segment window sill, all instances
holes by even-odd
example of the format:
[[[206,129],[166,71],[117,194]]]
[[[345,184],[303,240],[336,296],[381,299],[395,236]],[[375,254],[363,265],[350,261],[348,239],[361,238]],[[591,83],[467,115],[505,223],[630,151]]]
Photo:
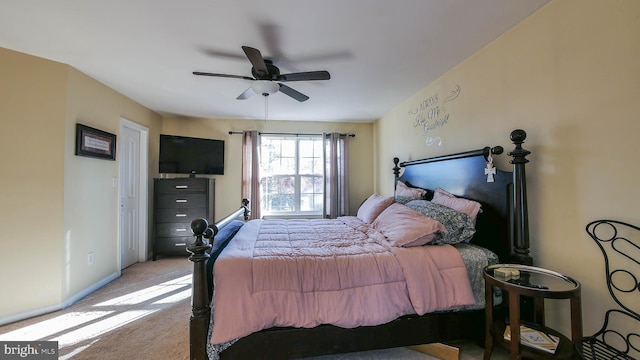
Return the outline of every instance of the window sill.
[[[321,219],[323,215],[319,214],[298,214],[292,213],[290,214],[272,214],[264,215],[263,214],[262,219],[266,220],[273,219]]]

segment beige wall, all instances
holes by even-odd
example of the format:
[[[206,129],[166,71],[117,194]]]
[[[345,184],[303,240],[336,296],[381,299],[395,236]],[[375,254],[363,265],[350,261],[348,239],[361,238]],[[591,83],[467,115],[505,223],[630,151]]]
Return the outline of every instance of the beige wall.
[[[74,155],[75,147],[75,124],[80,123],[118,135],[122,118],[148,128],[150,141],[157,145],[161,123],[160,116],[73,68],[69,68],[67,97],[64,186],[64,206],[63,285],[63,299],[68,299],[110,275],[119,273],[119,251],[118,236],[119,208],[118,187],[113,187],[113,181],[119,179],[120,161],[118,157],[113,161],[84,157]],[[151,151],[149,159],[149,179],[157,175],[157,152]],[[87,257],[88,252],[94,252],[94,265],[88,265]],[[147,198],[152,199],[150,189]]]
[[[81,123],[118,135],[122,117],[149,128],[150,142],[156,146],[161,123],[160,116],[74,69],[62,64],[0,48],[0,118],[2,130],[0,134],[0,151],[2,175],[0,179],[0,209],[3,234],[0,238],[0,280],[5,290],[0,301],[0,323],[60,308],[86,294],[87,290],[119,274],[118,257],[118,189],[111,184],[119,176],[119,162],[75,156],[75,123]],[[149,155],[150,176],[157,176],[157,153]],[[95,252],[95,262],[90,267],[87,262],[87,252]]]
[[[0,238],[0,282],[3,287],[3,295],[0,299],[0,317],[28,310],[48,307],[62,301],[63,206],[65,129],[67,70],[66,66],[0,48],[0,154],[0,227],[2,231]]]
[[[216,219],[220,219],[238,208],[242,199],[241,188],[242,135],[228,135],[229,131],[257,130],[264,132],[309,133],[335,132],[354,133],[355,137],[349,139],[350,213],[355,214],[359,205],[373,192],[373,181],[371,174],[373,159],[371,155],[373,150],[372,141],[373,124],[369,123],[309,122],[301,121],[249,120],[201,119],[174,117],[164,117],[162,133],[176,135],[211,138],[225,140],[225,174],[221,176],[216,176],[216,196],[215,203]]]
[[[392,194],[393,179],[388,170],[393,155],[408,160],[502,144],[508,152],[514,147],[509,140],[510,131],[517,128],[525,129],[529,135],[523,147],[531,151],[527,168],[531,248],[535,263],[567,274],[582,282],[585,334],[593,333],[602,323],[605,309],[613,306],[605,286],[602,255],[583,229],[587,223],[598,218],[612,218],[639,224],[640,192],[636,189],[640,171],[635,165],[640,155],[636,137],[640,130],[640,40],[640,2],[635,0],[555,0],[399,106],[374,125],[376,156],[376,191]],[[440,107],[439,120],[449,116],[446,123],[429,131],[425,137],[422,126],[414,127],[415,116],[410,111],[436,94],[438,102],[428,108]],[[568,305],[565,301],[547,302],[549,323],[568,333]],[[427,136],[442,138],[442,146],[426,145]],[[445,102],[457,86],[461,86],[457,98]],[[500,157],[501,167],[507,166],[506,154]]]

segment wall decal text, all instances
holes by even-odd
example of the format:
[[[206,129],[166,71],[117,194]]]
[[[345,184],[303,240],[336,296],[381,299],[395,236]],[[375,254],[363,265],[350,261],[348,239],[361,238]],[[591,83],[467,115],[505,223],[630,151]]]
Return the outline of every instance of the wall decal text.
[[[418,128],[422,128],[423,135],[427,146],[431,146],[435,144],[441,146],[443,142],[441,136],[432,136],[432,132],[447,125],[451,116],[447,111],[446,105],[456,99],[459,95],[461,91],[460,85],[456,85],[455,87],[445,99],[441,101],[437,93],[424,100],[414,108],[408,110],[408,114],[412,119],[413,127]]]

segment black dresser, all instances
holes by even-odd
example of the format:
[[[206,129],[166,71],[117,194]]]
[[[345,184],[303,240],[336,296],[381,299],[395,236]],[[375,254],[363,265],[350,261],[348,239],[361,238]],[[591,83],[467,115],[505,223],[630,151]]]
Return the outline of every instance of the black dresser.
[[[204,218],[211,223],[215,220],[214,211],[215,180],[211,178],[186,178],[154,179],[154,225],[155,237],[153,255],[153,261],[160,255],[187,255],[186,246],[195,240],[190,228],[191,220],[198,218]]]

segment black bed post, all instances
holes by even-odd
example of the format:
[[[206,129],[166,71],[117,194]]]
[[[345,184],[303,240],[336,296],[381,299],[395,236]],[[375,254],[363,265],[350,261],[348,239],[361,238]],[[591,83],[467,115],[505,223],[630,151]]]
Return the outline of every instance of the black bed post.
[[[208,231],[211,231],[205,219],[196,219],[191,222],[191,228],[196,238],[194,242],[187,247],[187,251],[192,254],[188,259],[194,263],[192,286],[192,315],[190,318],[190,360],[208,359],[206,348],[211,311],[208,299],[208,291],[206,273],[206,263],[209,255],[206,251],[212,246],[203,240],[203,234]]]
[[[509,162],[514,165],[513,178],[514,185],[513,190],[513,240],[514,252],[513,256],[516,261],[522,264],[533,265],[532,257],[529,254],[530,241],[529,240],[528,218],[526,184],[525,164],[529,162],[526,158],[531,152],[521,147],[526,137],[526,131],[518,129],[511,132],[510,139],[516,145],[514,150],[508,153],[513,159]]]
[[[400,169],[401,169],[398,164],[399,164],[399,160],[398,156],[393,158],[394,166],[393,170],[394,174],[394,194],[395,192],[395,191],[400,174]]]

